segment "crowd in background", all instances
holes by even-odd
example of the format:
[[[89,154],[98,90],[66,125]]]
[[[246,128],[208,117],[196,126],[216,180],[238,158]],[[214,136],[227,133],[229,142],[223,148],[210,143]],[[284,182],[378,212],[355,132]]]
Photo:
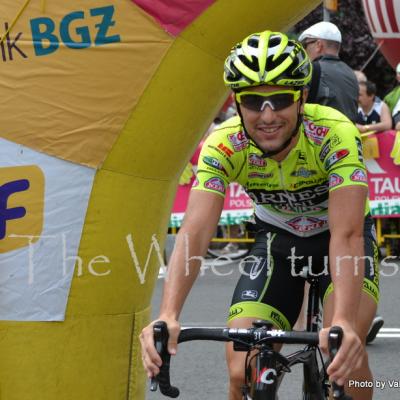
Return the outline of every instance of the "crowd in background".
[[[400,130],[400,63],[397,64],[396,72],[397,85],[385,96],[383,100],[376,95],[377,91],[377,87],[375,83],[368,80],[365,74],[361,71],[355,71],[359,85],[359,102],[357,122],[357,126],[362,133],[370,131],[380,132],[391,129]]]

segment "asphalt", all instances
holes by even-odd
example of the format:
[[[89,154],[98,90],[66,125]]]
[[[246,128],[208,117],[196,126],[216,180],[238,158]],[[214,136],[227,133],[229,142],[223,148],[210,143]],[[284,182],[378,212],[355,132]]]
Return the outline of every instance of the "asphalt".
[[[400,280],[400,257],[388,261],[386,266],[382,266],[380,282],[381,290],[381,299],[379,307],[379,312],[385,320],[385,324],[379,335],[372,344],[368,345],[368,352],[371,366],[376,384],[374,395],[374,400],[400,400],[400,394]],[[171,380],[173,384],[179,387],[181,393],[178,399],[189,400],[218,400],[227,399],[227,373],[223,343],[207,342],[188,342],[180,345],[176,356],[171,359]],[[187,326],[226,326],[226,316],[232,292],[240,273],[237,262],[216,266],[207,264],[198,278],[187,300],[181,316],[181,324]],[[280,399],[301,399],[301,367],[295,366],[291,374],[286,375],[279,391]],[[153,317],[158,315],[163,279],[161,275],[157,283],[153,299]],[[147,400],[167,399],[158,392],[154,393],[147,390]],[[287,354],[294,350],[294,346],[287,346],[282,353]],[[380,382],[385,382],[385,388],[379,388]]]

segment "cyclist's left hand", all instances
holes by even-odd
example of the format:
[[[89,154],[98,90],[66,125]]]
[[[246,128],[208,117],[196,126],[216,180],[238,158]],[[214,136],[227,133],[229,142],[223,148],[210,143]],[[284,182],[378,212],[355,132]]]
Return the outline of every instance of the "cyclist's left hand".
[[[351,373],[355,370],[361,367],[364,355],[364,347],[358,335],[350,325],[342,322],[333,324],[342,327],[343,331],[343,336],[342,343],[339,350],[331,364],[329,366],[327,370],[330,380],[335,382],[339,385],[343,386]],[[328,354],[328,339],[329,327],[321,330],[319,337],[321,350],[326,354]]]

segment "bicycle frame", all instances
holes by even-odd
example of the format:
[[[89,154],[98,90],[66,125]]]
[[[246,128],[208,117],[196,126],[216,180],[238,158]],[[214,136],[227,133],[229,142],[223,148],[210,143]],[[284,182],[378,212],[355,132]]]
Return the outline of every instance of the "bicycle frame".
[[[262,400],[264,399],[275,400],[278,387],[278,381],[282,379],[285,372],[291,372],[290,367],[299,364],[303,364],[303,374],[304,378],[303,387],[304,398],[318,400],[327,398],[329,389],[329,382],[327,374],[322,361],[322,357],[316,345],[309,345],[304,349],[291,354],[285,357],[275,351],[270,343],[264,343],[257,347],[257,354],[249,357],[249,352],[246,361],[246,382],[242,389],[244,399]],[[307,332],[318,332],[319,324],[319,295],[318,280],[315,278],[307,278],[310,285],[308,298],[307,317]],[[256,327],[264,327],[267,329],[273,329],[271,324],[266,321],[259,321],[253,324]],[[317,355],[320,354],[321,364],[323,369],[322,376],[318,364]],[[240,346],[234,345],[235,350],[243,350]],[[303,274],[307,274],[306,270]]]

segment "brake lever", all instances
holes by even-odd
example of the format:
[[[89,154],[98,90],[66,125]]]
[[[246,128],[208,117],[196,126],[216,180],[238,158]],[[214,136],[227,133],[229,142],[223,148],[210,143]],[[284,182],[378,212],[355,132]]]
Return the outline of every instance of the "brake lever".
[[[330,329],[328,336],[328,346],[330,361],[332,362],[338,351],[341,345],[343,337],[343,331],[341,327],[337,326],[332,326]],[[333,399],[342,400],[352,400],[352,398],[345,394],[344,387],[339,385],[332,381],[332,393]]]
[[[173,398],[179,397],[179,389],[175,387],[170,385],[170,355],[168,351],[168,340],[169,336],[168,332],[167,325],[164,321],[157,321],[153,326],[154,337],[154,341],[155,347],[162,360],[162,364],[158,375],[151,378],[150,387],[150,391],[156,391],[158,387],[163,395]]]

